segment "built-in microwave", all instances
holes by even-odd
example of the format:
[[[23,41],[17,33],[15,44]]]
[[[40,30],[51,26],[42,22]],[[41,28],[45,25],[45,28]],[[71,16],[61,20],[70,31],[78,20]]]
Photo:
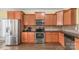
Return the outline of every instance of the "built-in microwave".
[[[38,25],[44,25],[44,20],[42,19],[36,19],[36,25],[40,26]]]

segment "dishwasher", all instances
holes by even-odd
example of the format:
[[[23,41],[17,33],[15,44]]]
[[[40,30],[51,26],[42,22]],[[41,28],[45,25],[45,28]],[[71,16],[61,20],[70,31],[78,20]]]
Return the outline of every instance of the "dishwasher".
[[[71,36],[66,34],[64,35],[65,39],[65,49],[70,50],[74,50],[75,48],[74,44],[75,46],[74,40],[74,36]]]

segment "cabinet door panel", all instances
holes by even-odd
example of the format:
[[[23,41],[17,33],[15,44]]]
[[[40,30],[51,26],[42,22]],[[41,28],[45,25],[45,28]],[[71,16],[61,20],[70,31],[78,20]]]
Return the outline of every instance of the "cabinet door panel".
[[[75,40],[75,49],[78,50],[79,50],[79,38],[74,38]]]
[[[46,43],[51,43],[51,34],[46,34]]]
[[[58,42],[58,33],[54,32],[46,32],[46,38],[45,38],[47,43],[51,43]]]
[[[22,43],[28,43],[28,33],[26,32],[22,32],[22,41],[21,39]]]
[[[67,10],[65,11],[64,12],[64,25],[71,25],[71,10]]]
[[[53,23],[53,15],[51,14],[46,14],[45,17],[45,25],[52,25]]]
[[[28,14],[24,15],[24,24],[27,25],[35,25],[35,14]]]
[[[58,32],[54,32],[54,34],[52,31],[51,36],[52,34],[51,38],[52,36],[52,42],[58,42]]]
[[[63,11],[59,11],[61,12],[57,12],[57,25],[63,25]]]
[[[22,16],[24,14],[20,11],[15,11],[15,19],[22,20]]]
[[[24,25],[28,25],[28,15],[24,15]]]
[[[35,13],[36,15],[36,19],[44,19],[45,17],[45,13],[41,12],[37,12]]]
[[[59,43],[64,47],[65,46],[64,43],[65,45],[64,40],[64,33],[59,32]]]
[[[35,25],[35,14],[31,14],[27,17],[30,18],[28,20],[28,24],[31,25]]]
[[[29,42],[27,43],[35,43],[35,36],[34,32],[28,32],[28,38]]]
[[[57,15],[55,14],[53,14],[53,23],[51,24],[56,25],[57,25]]]
[[[72,17],[71,15],[72,22],[72,25],[75,25],[76,23],[76,8],[72,8],[74,9],[70,9],[72,10],[72,15],[71,13]]]
[[[15,12],[13,11],[8,11],[7,14],[8,19],[15,19]]]

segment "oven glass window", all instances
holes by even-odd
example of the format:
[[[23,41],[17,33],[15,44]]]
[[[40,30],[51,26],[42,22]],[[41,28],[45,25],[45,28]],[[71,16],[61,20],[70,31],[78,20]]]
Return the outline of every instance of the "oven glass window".
[[[38,39],[43,38],[44,38],[44,33],[36,33],[36,38],[40,38]]]

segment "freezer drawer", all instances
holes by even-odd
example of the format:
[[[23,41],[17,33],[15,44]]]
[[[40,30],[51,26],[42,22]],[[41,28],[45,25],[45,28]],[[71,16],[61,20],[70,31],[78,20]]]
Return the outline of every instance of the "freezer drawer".
[[[18,39],[17,41],[16,37],[8,36],[10,37],[6,37],[5,45],[18,45]]]

